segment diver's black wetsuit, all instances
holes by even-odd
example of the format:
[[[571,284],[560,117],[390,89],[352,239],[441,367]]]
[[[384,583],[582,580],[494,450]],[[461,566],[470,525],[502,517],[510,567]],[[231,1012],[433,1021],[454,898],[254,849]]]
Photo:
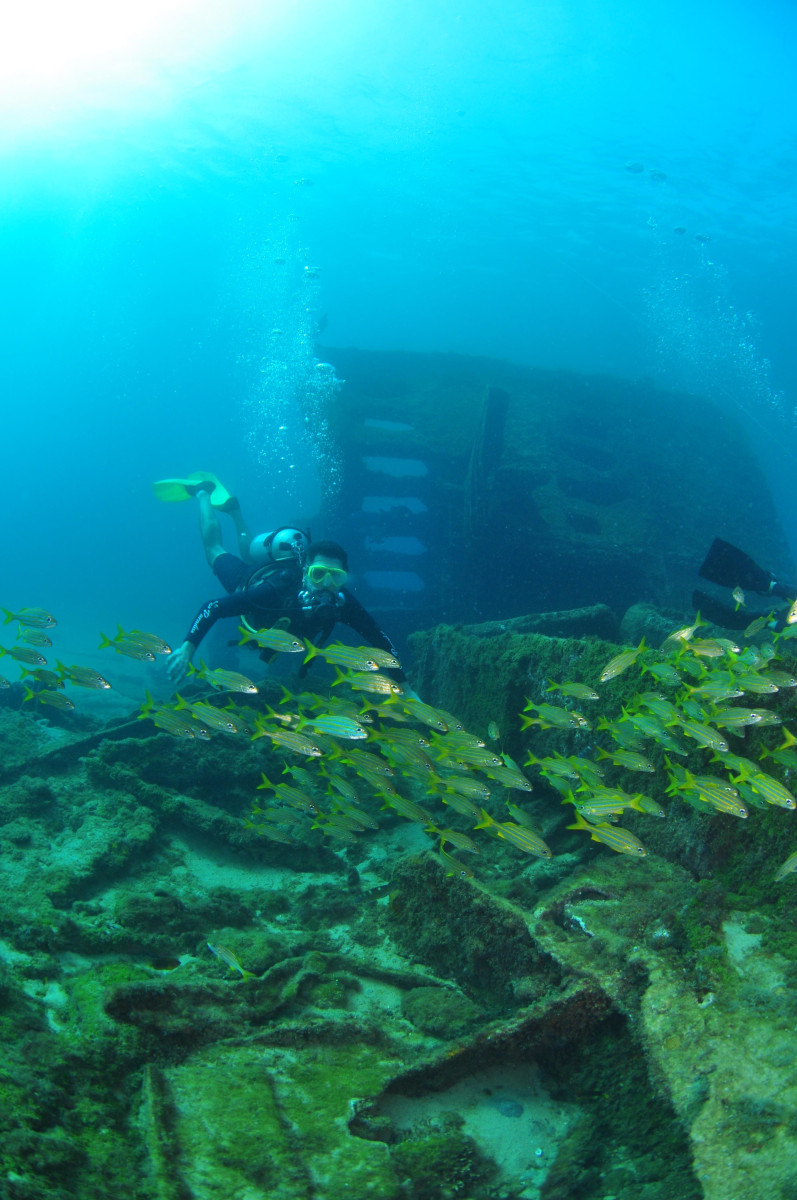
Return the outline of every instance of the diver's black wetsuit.
[[[317,645],[324,645],[338,622],[345,624],[364,639],[364,644],[383,649],[395,655],[395,648],[370,614],[347,589],[321,603],[312,603],[323,595],[308,593],[304,604],[300,597],[301,579],[295,568],[277,569],[265,579],[225,596],[207,602],[194,617],[185,639],[196,648],[216,621],[226,617],[245,616],[254,629],[269,627],[282,618],[289,618],[288,630],[297,636],[305,638]],[[406,678],[401,670],[394,669],[386,672],[398,681]]]

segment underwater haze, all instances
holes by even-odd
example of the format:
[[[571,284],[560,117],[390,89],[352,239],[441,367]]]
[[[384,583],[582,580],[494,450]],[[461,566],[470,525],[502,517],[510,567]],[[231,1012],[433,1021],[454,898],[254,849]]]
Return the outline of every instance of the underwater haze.
[[[325,485],[336,450],[324,435],[325,412],[339,393],[334,374],[318,374],[319,346],[454,352],[649,381],[710,397],[740,416],[766,471],[793,547],[797,542],[791,481],[797,456],[793,320],[797,258],[794,9],[786,3],[505,0],[493,7],[471,0],[299,0],[257,4],[232,1],[111,10],[83,2],[62,10],[31,6],[11,19],[0,56],[0,252],[3,353],[0,362],[5,510],[3,597],[8,606],[44,605],[87,647],[117,623],[155,629],[176,642],[199,603],[217,589],[203,561],[193,504],[164,506],[152,495],[153,480],[211,469],[239,494],[253,527],[304,518],[325,536]]]
[[[797,1200],[797,565],[796,114],[794,0],[141,0],[17,0],[0,25],[0,414],[4,547],[0,593],[0,1200]],[[248,544],[230,490],[254,533],[276,532],[277,563],[215,556],[214,513],[231,552]],[[328,543],[307,556],[295,525]]]

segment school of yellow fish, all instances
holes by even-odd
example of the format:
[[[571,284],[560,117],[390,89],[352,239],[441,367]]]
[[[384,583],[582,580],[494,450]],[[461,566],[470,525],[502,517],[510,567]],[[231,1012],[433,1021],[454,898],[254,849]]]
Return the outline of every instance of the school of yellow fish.
[[[139,715],[173,737],[209,739],[217,733],[264,740],[285,757],[282,779],[273,781],[264,773],[247,827],[277,842],[303,844],[315,831],[342,844],[377,826],[381,809],[418,823],[434,839],[449,874],[472,876],[472,869],[450,852],[481,853],[469,833],[481,830],[537,857],[551,858],[552,852],[512,793],[532,791],[532,782],[514,761],[465,729],[455,716],[412,697],[386,672],[400,665],[394,657],[375,647],[312,646],[279,629],[255,631],[243,625],[241,643],[254,640],[263,648],[325,659],[336,671],[332,695],[284,692],[276,707],[243,700],[259,690],[245,674],[202,666],[191,674],[216,695],[157,703],[149,696]],[[697,636],[702,620],[674,631],[657,651],[641,643],[612,657],[594,682],[549,683],[556,700],[526,703],[520,729],[571,731],[583,740],[593,733],[602,741],[593,754],[536,756],[531,750],[522,767],[535,771],[575,809],[573,828],[619,853],[642,858],[648,853],[641,839],[617,823],[625,812],[665,818],[662,803],[642,791],[628,791],[611,782],[612,771],[660,777],[658,791],[703,811],[747,819],[749,807],[795,809],[797,801],[785,783],[762,765],[765,758],[787,775],[797,769],[797,738],[785,727],[781,714],[763,706],[765,698],[797,687],[797,678],[782,668],[791,664],[790,641],[797,636],[797,601],[780,633],[772,634],[766,616],[750,624],[741,641]],[[105,689],[111,686],[99,672],[77,665],[49,669],[42,650],[50,647],[55,618],[41,608],[5,611],[7,624],[17,622],[16,644],[1,648],[30,680],[24,700],[65,710],[75,708],[64,686]],[[594,727],[578,707],[600,700],[599,689],[632,668],[653,681],[652,689],[637,692],[615,720],[600,719]],[[114,639],[101,635],[100,646],[147,663],[172,651],[156,634],[118,629]],[[747,727],[782,725],[783,743],[761,752],[759,761],[736,754],[729,739],[743,740]],[[510,819],[497,820],[484,806],[497,786]],[[797,872],[797,850],[778,869],[776,881]],[[704,762],[692,771],[677,760],[697,753]],[[501,731],[490,721],[486,738],[499,743]]]
[[[656,651],[641,645],[621,651],[605,665],[596,686],[607,684],[633,667],[652,678],[656,689],[636,693],[616,721],[598,720],[595,731],[609,736],[614,747],[597,749],[595,758],[555,755],[540,760],[531,755],[524,765],[533,765],[576,811],[576,822],[568,828],[587,830],[591,838],[627,855],[644,857],[648,851],[638,837],[616,824],[624,812],[634,811],[664,818],[667,812],[657,800],[641,791],[627,791],[606,781],[607,764],[630,772],[667,777],[663,791],[705,813],[722,813],[746,820],[750,807],[796,809],[797,801],[785,783],[761,765],[766,758],[787,774],[797,769],[797,740],[785,726],[781,714],[763,706],[764,698],[797,687],[797,677],[781,667],[792,664],[789,642],[797,635],[797,603],[793,604],[781,633],[770,634],[773,613],[758,618],[746,628],[741,645],[728,639],[697,637],[702,620],[674,631]],[[593,727],[582,713],[561,705],[528,703],[522,725],[588,731]],[[761,750],[758,761],[737,754],[729,739],[744,739],[747,727],[783,726],[780,746]],[[583,682],[550,686],[577,702],[598,700],[600,694]],[[797,851],[777,870],[776,881],[797,870]],[[676,760],[697,754],[705,760],[698,771],[688,769]],[[768,635],[761,645],[749,640],[763,633]]]

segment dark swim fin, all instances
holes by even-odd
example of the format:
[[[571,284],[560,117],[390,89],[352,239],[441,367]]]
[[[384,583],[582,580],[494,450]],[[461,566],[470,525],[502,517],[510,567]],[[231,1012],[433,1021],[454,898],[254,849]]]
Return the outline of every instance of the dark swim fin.
[[[700,576],[718,585],[731,588],[739,587],[763,595],[770,595],[787,598],[795,594],[794,590],[780,584],[772,573],[762,568],[744,552],[731,544],[719,538],[715,538],[704,561],[699,570]]]

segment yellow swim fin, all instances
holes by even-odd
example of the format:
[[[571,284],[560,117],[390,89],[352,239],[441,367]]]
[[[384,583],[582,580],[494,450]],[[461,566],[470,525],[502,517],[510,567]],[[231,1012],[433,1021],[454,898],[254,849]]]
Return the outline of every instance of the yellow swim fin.
[[[175,502],[187,500],[194,496],[198,485],[204,482],[213,486],[210,493],[211,503],[215,508],[223,508],[230,501],[231,496],[229,492],[213,473],[204,471],[197,471],[183,478],[170,478],[157,481],[152,485],[156,498],[166,502]]]

